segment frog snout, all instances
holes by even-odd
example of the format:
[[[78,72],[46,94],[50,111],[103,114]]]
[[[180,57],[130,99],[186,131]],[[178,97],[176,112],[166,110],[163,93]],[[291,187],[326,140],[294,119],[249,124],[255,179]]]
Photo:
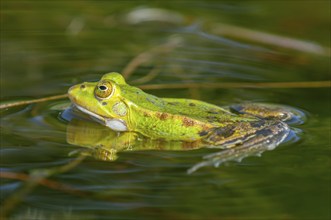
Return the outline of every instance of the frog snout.
[[[68,89],[68,93],[70,100],[73,96],[73,94],[76,86],[72,86]]]
[[[76,98],[77,94],[79,94],[80,85],[73,85],[75,86],[71,86],[68,91],[68,95],[70,100],[76,102]]]

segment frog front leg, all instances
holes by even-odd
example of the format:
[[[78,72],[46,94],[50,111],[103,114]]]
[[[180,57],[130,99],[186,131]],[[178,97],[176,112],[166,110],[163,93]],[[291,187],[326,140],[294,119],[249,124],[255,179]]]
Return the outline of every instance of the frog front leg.
[[[232,105],[228,107],[231,112],[238,114],[242,114],[257,117],[262,119],[273,120],[278,120],[283,121],[288,123],[293,121],[295,122],[299,120],[303,117],[304,114],[298,110],[288,106],[274,104],[260,103],[245,103],[241,104],[238,104]]]

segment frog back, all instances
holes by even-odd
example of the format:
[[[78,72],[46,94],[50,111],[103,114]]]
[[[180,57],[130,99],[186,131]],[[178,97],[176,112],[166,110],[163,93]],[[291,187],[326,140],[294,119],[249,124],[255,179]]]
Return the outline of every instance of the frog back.
[[[126,102],[130,107],[130,123],[135,130],[150,137],[161,138],[168,140],[180,140],[195,141],[200,139],[208,134],[208,131],[213,128],[227,125],[243,119],[226,110],[215,105],[209,104],[201,101],[189,99],[161,98],[148,94],[137,88],[128,86],[128,88],[122,89],[124,98],[129,101]]]

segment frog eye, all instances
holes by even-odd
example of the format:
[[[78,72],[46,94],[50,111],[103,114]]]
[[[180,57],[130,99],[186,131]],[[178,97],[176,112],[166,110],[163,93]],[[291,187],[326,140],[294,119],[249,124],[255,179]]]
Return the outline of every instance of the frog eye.
[[[112,95],[113,91],[113,87],[111,83],[109,82],[101,81],[103,82],[97,83],[99,84],[95,87],[95,91],[94,92],[96,97],[100,99],[104,99],[108,98]]]

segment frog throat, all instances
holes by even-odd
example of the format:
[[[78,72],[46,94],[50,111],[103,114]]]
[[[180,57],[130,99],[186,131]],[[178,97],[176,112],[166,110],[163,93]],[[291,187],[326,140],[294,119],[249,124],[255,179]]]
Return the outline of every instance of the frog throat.
[[[122,119],[109,118],[103,117],[95,113],[90,111],[83,107],[76,104],[74,104],[80,111],[90,116],[98,122],[105,125],[106,126],[115,131],[121,132],[126,131],[128,131],[127,125],[126,125],[125,121],[121,120]]]

